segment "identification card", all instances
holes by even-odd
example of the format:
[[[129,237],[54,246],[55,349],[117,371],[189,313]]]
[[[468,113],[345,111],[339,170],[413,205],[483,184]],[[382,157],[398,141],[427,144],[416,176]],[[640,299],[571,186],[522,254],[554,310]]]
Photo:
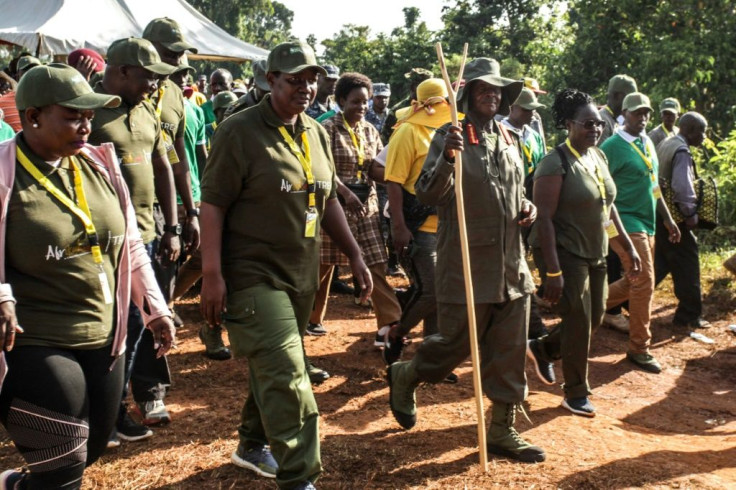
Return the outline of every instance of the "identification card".
[[[111,290],[109,282],[106,273],[102,270],[98,275],[105,303],[107,305],[113,304],[113,299]]]
[[[317,222],[318,214],[315,208],[311,208],[305,212],[305,232],[304,236],[307,238],[314,238],[316,235]]]
[[[607,220],[604,224],[604,228],[606,232],[609,239],[613,239],[619,235],[618,231],[613,220]]]
[[[662,198],[662,194],[661,189],[659,185],[654,185],[652,188],[653,197],[656,199],[658,199]]]

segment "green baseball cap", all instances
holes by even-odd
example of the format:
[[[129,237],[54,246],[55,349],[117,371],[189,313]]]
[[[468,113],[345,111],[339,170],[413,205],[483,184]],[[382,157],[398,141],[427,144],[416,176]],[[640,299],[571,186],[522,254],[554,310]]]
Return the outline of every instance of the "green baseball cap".
[[[267,61],[265,60],[259,60],[252,63],[253,76],[255,85],[263,92],[269,92],[271,90],[266,77]]]
[[[17,63],[17,71],[28,70],[33,67],[42,65],[41,61],[37,58],[29,55],[27,55],[20,58]]]
[[[681,111],[681,107],[679,101],[675,98],[666,98],[661,102],[659,107],[660,113],[666,111],[672,112],[678,115]]]
[[[544,104],[538,103],[537,99],[533,91],[528,88],[524,87],[516,100],[513,104],[527,110],[534,110],[547,107]]]
[[[175,20],[165,17],[154,19],[148,23],[143,32],[142,37],[152,42],[158,42],[171,51],[178,53],[188,50],[195,54],[199,51],[195,47],[185,41],[179,25]]]
[[[108,49],[107,54],[107,61],[109,65],[118,66],[139,66],[159,75],[169,75],[177,71],[177,67],[162,62],[158,53],[149,40],[131,37],[117,40],[112,43]]]
[[[76,69],[61,63],[50,63],[52,64],[38,66],[31,69],[21,78],[16,90],[16,105],[18,110],[24,110],[30,107],[38,108],[52,105],[56,105],[79,110],[91,110],[103,107],[116,107],[120,105],[121,97],[95,93],[85,79]]]
[[[609,81],[608,89],[608,93],[613,93],[617,92],[625,94],[629,94],[638,90],[636,82],[633,78],[627,75],[623,74],[619,74],[612,77]]]
[[[229,91],[219,92],[214,98],[212,104],[213,112],[221,108],[226,108],[228,105],[237,100],[237,96],[233,92]]]
[[[297,73],[310,68],[316,69],[318,73],[326,76],[327,72],[323,67],[318,64],[313,49],[308,44],[298,41],[293,41],[280,44],[273,49],[269,54],[267,62],[267,72],[282,72],[290,74]]]
[[[627,95],[623,100],[622,109],[628,111],[632,112],[644,108],[648,109],[651,111],[653,110],[649,99],[647,96],[639,92],[634,92]]]

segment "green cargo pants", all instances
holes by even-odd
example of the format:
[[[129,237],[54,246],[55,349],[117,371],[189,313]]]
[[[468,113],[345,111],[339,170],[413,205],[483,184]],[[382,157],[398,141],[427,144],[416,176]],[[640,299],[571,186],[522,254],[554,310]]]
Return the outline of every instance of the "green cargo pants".
[[[279,466],[276,481],[280,488],[290,488],[299,482],[316,480],[322,470],[318,426],[318,409],[306,371],[302,343],[302,336],[314,303],[314,293],[300,296],[292,296],[267,284],[260,284],[249,288],[228,293],[227,302],[226,325],[232,350],[236,358],[247,357],[249,369],[249,392],[241,414],[241,423],[238,429],[241,442],[247,445],[270,444],[272,453]]]
[[[476,315],[478,338],[481,361],[481,374],[483,391],[490,400],[507,403],[516,403],[524,400],[528,392],[525,373],[525,356],[530,302],[528,295],[518,299],[499,304],[476,304]],[[469,356],[470,348],[467,308],[465,304],[438,303],[438,323],[439,333],[425,337],[418,349],[411,363],[420,380],[433,383],[440,382],[455,368]]]

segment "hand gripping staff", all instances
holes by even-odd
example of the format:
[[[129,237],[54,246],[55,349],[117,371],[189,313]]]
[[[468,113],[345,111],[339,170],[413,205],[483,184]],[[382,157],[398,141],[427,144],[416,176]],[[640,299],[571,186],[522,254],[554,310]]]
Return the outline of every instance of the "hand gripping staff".
[[[484,405],[480,369],[480,361],[477,334],[474,295],[472,280],[465,214],[462,180],[462,156],[461,152],[455,152],[455,192],[458,215],[462,260],[468,315],[469,339],[473,373],[473,383],[476,403],[478,440],[481,466],[484,472],[488,472],[488,461],[484,414],[485,410]],[[443,78],[447,86],[451,108],[452,125],[459,127],[457,103],[457,91],[453,87],[448,74],[441,43],[437,43],[436,48]],[[466,42],[463,49],[463,55],[457,79],[457,87],[461,83],[467,55],[468,46]]]

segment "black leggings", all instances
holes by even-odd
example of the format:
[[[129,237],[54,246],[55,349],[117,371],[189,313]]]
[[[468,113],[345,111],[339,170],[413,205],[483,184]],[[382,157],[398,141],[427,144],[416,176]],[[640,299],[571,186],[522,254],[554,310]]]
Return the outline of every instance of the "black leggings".
[[[103,452],[117,416],[122,391],[124,364],[122,359],[112,365],[111,346],[90,350],[77,350],[24,345],[5,354],[8,366],[8,373],[0,392],[0,419],[31,471],[25,482],[28,489],[80,489],[85,467],[95,462]]]

